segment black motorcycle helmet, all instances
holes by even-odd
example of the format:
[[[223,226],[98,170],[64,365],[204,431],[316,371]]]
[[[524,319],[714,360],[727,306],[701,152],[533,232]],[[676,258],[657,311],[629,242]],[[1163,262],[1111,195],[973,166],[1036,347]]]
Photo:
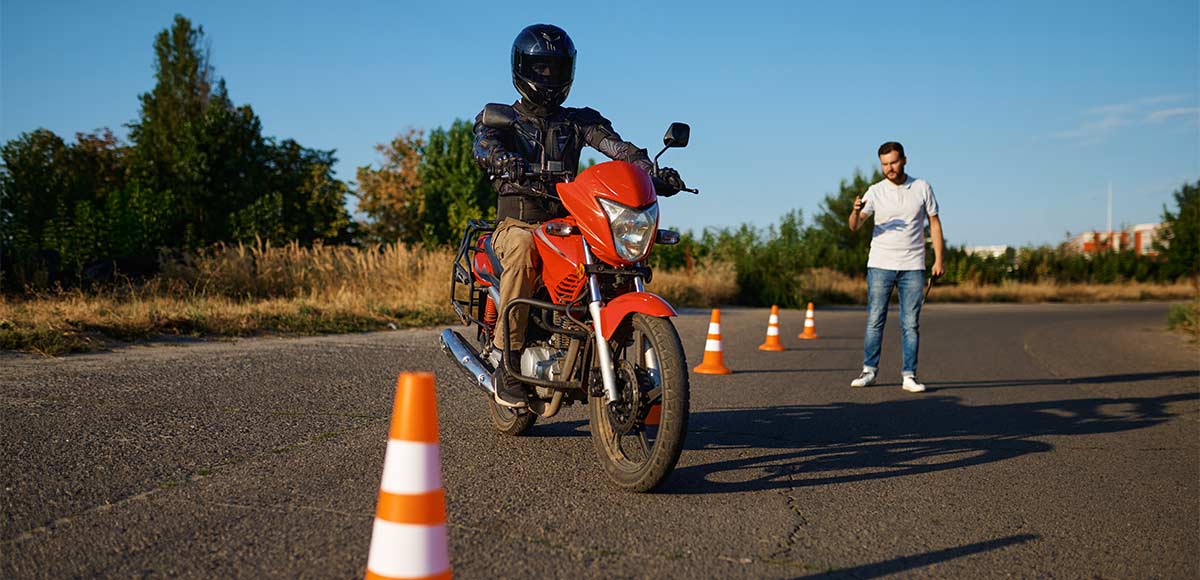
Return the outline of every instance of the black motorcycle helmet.
[[[564,30],[556,26],[545,24],[537,24],[526,27],[519,33],[513,43],[511,61],[514,86],[524,99],[539,107],[550,108],[559,106],[566,100],[573,80],[576,52],[573,42]]]

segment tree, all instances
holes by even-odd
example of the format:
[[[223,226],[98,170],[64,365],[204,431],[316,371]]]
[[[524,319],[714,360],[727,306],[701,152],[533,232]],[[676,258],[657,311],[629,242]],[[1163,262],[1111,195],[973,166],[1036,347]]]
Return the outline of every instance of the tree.
[[[422,220],[424,224],[423,241],[428,244],[443,244],[457,242],[469,220],[494,217],[497,198],[484,171],[475,163],[473,150],[474,136],[472,123],[456,118],[448,131],[439,127],[430,133],[428,141],[423,149],[421,162],[418,167],[419,191],[424,204]]]
[[[423,211],[423,201],[419,193],[420,180],[417,169],[421,161],[421,152],[425,143],[422,130],[410,129],[405,134],[396,136],[389,144],[376,144],[375,149],[384,158],[378,170],[370,166],[359,167],[356,174],[358,185],[356,196],[358,200],[358,210],[368,215],[372,219],[366,226],[369,237],[375,242],[416,241],[420,239],[423,229],[421,222]]]
[[[838,192],[826,195],[819,212],[815,217],[811,248],[816,253],[817,263],[845,272],[863,274],[866,270],[866,266],[872,234],[872,228],[867,226],[862,227],[856,232],[849,229],[847,219],[853,208],[854,197],[863,195],[870,186],[885,177],[875,168],[869,178],[857,169],[850,180],[840,180]]]
[[[138,96],[141,103],[140,118],[129,125],[131,141],[135,144],[135,168],[141,178],[152,187],[171,189],[183,183],[195,183],[199,177],[195,173],[193,152],[188,151],[193,126],[207,111],[214,84],[213,69],[210,65],[202,27],[194,28],[187,18],[176,14],[171,28],[160,32],[154,42],[155,61],[154,66],[156,83],[152,91]]]
[[[343,201],[349,187],[333,177],[334,151],[307,149],[289,138],[279,143],[262,135],[261,122],[250,106],[233,104],[223,79],[216,79],[209,58],[202,27],[194,27],[188,19],[177,15],[171,28],[158,34],[154,43],[156,84],[152,92],[141,95],[141,116],[130,128],[135,147],[133,173],[154,191],[169,192],[175,203],[170,239],[174,247],[196,248],[215,242],[261,238],[278,243],[295,240],[308,244],[319,239],[345,239],[349,220]]]
[[[1187,276],[1192,278],[1194,284],[1200,287],[1200,179],[1193,183],[1184,183],[1173,195],[1176,205],[1176,212],[1172,213],[1164,204],[1163,211],[1163,225],[1156,248],[1166,260],[1166,268],[1172,277]]]
[[[360,167],[357,171],[359,208],[373,219],[366,227],[376,241],[435,244],[457,243],[469,220],[495,217],[496,196],[484,171],[475,164],[473,149],[474,136],[471,123],[458,118],[446,129],[440,127],[430,132],[427,141],[420,130],[410,129],[406,134],[398,136],[390,143],[375,146],[384,158],[380,168]]]
[[[72,194],[73,179],[70,170],[71,150],[59,136],[46,129],[37,129],[5,143],[0,149],[0,157],[3,161],[3,169],[0,173],[0,253],[10,262],[27,263],[43,245],[49,227],[54,227],[52,221],[62,208],[73,205]]]

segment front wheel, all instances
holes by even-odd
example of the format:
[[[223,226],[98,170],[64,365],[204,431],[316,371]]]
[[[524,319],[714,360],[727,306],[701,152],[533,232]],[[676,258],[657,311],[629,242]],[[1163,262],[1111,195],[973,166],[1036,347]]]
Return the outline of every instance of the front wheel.
[[[620,488],[635,492],[649,491],[663,481],[678,461],[686,436],[689,408],[689,381],[684,351],[671,320],[636,313],[615,339],[617,343],[613,356],[621,399],[616,405],[610,405],[603,396],[589,398],[591,434],[596,449],[607,475]]]

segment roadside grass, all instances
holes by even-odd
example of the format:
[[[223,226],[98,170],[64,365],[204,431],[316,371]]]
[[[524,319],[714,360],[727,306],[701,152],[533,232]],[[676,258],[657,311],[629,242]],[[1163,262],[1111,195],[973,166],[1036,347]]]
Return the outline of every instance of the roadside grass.
[[[1168,315],[1168,325],[1169,329],[1187,334],[1194,343],[1200,342],[1200,298],[1195,298],[1189,302],[1172,305]]]
[[[57,291],[19,297],[0,297],[0,349],[55,355],[104,349],[116,341],[129,342],[165,335],[199,337],[239,337],[270,333],[311,335],[438,325],[457,320],[446,301],[452,253],[448,250],[422,250],[393,245],[361,249],[345,247],[258,246],[217,247],[167,264],[158,276],[144,283],[123,283],[92,291]]]
[[[1197,298],[1199,292],[1190,281],[1181,280],[1170,284],[1128,282],[1109,284],[1070,284],[1005,282],[997,285],[936,282],[930,292],[928,303],[1080,303],[1131,302],[1149,300],[1188,300]],[[796,276],[797,304],[804,304],[810,301],[819,304],[866,304],[866,277],[852,277],[830,269],[806,270]],[[696,280],[697,285],[713,284],[717,281]],[[703,272],[697,268],[697,276]]]
[[[654,272],[651,281],[647,286],[647,290],[658,294],[677,307],[709,307],[728,304],[735,300],[739,289],[736,279],[736,272],[732,263],[714,262],[688,271],[683,269],[675,270],[659,270]]]
[[[458,321],[448,304],[452,249],[418,249],[395,244],[360,248],[319,245],[307,248],[295,244],[279,247],[261,244],[216,247],[167,262],[158,276],[143,282],[127,281],[92,290],[61,290],[21,296],[0,296],[0,349],[40,353],[49,356],[105,349],[115,343],[152,339],[163,336],[200,337],[242,337],[271,333],[308,335],[441,325]],[[1190,282],[1163,285],[1131,283],[1105,285],[1069,284],[934,285],[930,302],[1104,302],[1150,300],[1190,300],[1190,311],[1178,305],[1171,310],[1171,325],[1197,336],[1200,298]],[[657,271],[647,287],[677,306],[705,308],[736,303],[739,293],[736,269],[731,263],[714,262],[694,269]],[[866,298],[865,280],[826,269],[816,269],[796,274],[797,304],[863,304]]]

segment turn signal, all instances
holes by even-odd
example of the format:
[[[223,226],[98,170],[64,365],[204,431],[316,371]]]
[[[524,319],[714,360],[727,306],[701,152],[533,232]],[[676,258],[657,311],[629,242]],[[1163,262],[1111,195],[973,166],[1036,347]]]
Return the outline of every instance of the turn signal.
[[[567,223],[563,222],[552,221],[545,224],[545,230],[547,234],[557,236],[568,236],[575,232],[573,226]]]

